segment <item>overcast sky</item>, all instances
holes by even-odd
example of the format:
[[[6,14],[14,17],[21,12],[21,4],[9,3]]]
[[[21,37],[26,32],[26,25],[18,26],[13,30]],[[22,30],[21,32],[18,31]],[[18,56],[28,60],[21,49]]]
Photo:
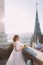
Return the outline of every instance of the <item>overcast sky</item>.
[[[5,0],[5,27],[6,33],[27,33],[25,32],[29,33],[33,33],[34,31],[35,18],[36,16],[35,17],[36,13],[36,0]],[[38,4],[38,9],[39,21],[42,33],[43,33],[43,0],[37,0]]]

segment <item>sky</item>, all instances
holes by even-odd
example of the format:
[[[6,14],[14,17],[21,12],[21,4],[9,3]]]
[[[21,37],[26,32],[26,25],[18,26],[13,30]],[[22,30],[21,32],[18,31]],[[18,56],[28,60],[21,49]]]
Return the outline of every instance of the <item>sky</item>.
[[[36,0],[5,0],[5,6],[4,4],[5,8],[5,22],[4,20],[5,25],[5,29],[6,33],[33,33],[34,31],[35,22],[36,12]],[[39,21],[41,29],[42,34],[43,32],[43,0],[37,0],[38,4],[38,11]]]

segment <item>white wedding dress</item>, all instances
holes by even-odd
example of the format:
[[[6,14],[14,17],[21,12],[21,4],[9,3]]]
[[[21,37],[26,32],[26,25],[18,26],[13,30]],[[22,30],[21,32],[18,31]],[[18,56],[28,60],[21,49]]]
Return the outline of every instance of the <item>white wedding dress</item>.
[[[6,64],[7,65],[26,65],[21,51],[17,51],[22,44],[18,41],[15,43],[14,42],[15,46],[15,47],[12,52]],[[16,51],[15,49],[16,47]]]

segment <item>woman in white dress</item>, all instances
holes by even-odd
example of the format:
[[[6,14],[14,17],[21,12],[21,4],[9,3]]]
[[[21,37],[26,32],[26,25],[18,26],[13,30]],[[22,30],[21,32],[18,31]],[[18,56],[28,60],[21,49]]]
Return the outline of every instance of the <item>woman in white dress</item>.
[[[17,35],[15,35],[13,39],[14,43],[14,48],[6,64],[7,65],[26,65],[22,54],[22,49],[26,46],[20,42],[19,41],[19,36]]]

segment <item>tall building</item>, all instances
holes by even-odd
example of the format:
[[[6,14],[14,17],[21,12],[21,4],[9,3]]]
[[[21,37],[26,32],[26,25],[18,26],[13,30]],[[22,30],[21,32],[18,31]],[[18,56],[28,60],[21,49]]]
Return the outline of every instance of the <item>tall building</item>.
[[[34,35],[37,35],[35,36],[40,35],[41,35],[41,31],[40,26],[38,15],[38,7],[37,6],[38,4],[36,2],[36,17],[35,24]]]
[[[5,25],[3,20],[4,18],[4,0],[0,0],[0,47],[4,46],[2,45],[8,44],[7,39],[7,34],[5,32]]]
[[[38,3],[36,3],[36,15],[35,24],[34,33],[32,37],[32,42],[36,42],[37,41],[37,37],[40,38],[41,34],[41,30],[39,21],[38,14]]]

